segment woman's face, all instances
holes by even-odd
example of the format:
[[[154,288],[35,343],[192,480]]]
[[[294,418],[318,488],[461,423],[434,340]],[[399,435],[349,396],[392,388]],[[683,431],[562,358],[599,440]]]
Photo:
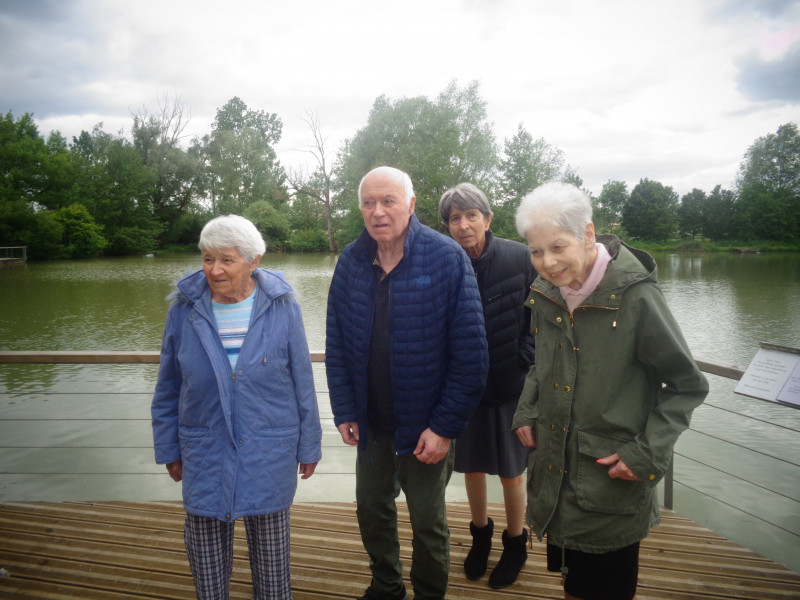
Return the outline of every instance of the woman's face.
[[[577,239],[573,233],[550,225],[534,225],[526,234],[532,264],[544,279],[559,287],[568,286],[578,291],[588,277],[597,254],[594,250],[595,238],[593,223],[587,223],[583,241]]]
[[[224,249],[208,249],[203,252],[203,268],[214,300],[219,302],[219,299],[237,302],[244,300],[252,292],[251,275],[257,266],[260,256],[248,264],[236,248],[226,248]]]
[[[486,238],[486,232],[489,228],[493,215],[485,216],[480,210],[471,208],[464,211],[452,205],[448,219],[448,225],[451,235],[464,249],[468,255],[476,258],[480,256],[485,246]]]

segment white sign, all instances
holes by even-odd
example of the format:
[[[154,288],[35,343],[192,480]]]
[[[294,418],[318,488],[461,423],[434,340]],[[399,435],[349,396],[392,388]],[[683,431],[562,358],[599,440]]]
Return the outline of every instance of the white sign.
[[[800,407],[800,353],[794,348],[784,348],[767,344],[763,344],[750,364],[734,391],[740,394],[771,401],[777,401]]]

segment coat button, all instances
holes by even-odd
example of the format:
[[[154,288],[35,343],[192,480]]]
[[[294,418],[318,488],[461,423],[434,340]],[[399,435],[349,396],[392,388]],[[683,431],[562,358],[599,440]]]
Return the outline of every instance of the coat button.
[[[560,323],[562,322],[562,318],[561,317],[557,317],[556,320],[556,322]]]
[[[571,391],[571,390],[570,386],[565,386],[564,388],[564,392],[567,393]]]
[[[649,480],[652,481],[655,479],[655,475],[653,474],[652,473],[649,477]]]

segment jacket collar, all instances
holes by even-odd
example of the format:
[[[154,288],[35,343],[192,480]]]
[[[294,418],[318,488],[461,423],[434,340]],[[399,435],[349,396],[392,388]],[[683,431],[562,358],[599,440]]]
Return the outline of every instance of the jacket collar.
[[[657,284],[657,272],[655,260],[646,252],[633,248],[622,242],[614,235],[597,235],[597,241],[605,245],[612,258],[605,275],[593,293],[585,299],[582,305],[588,305],[615,308],[620,306],[622,293],[630,286],[643,281],[650,281]],[[560,305],[566,310],[566,305],[557,287],[539,276],[530,288],[546,296]]]

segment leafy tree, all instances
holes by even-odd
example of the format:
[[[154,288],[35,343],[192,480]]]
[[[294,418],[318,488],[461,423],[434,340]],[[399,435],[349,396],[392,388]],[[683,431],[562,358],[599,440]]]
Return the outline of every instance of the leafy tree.
[[[150,196],[154,216],[164,225],[163,242],[170,243],[178,234],[176,228],[181,216],[189,210],[195,195],[195,188],[202,172],[202,161],[196,153],[185,152],[179,145],[189,121],[186,115],[186,110],[180,98],[170,99],[166,95],[158,102],[158,112],[150,113],[143,107],[133,116],[132,137],[134,146],[140,154],[144,165],[151,173],[152,186]]]
[[[706,198],[706,206],[702,232],[704,236],[714,241],[718,241],[731,238],[734,232],[734,228],[736,204],[736,200],[734,192],[730,190],[724,190],[718,184]]]
[[[631,192],[629,200],[622,209],[622,224],[631,236],[645,240],[668,240],[674,233],[676,228],[678,195],[669,186],[644,178],[638,183]]]
[[[102,228],[95,223],[85,206],[76,203],[62,208],[54,215],[62,230],[62,244],[65,254],[72,258],[86,258],[99,256],[108,243],[102,234]]]
[[[438,212],[438,201],[444,191],[462,181],[470,181],[486,189],[496,163],[496,151],[490,125],[487,120],[485,102],[478,96],[478,84],[474,82],[461,90],[454,82],[434,101],[424,97],[406,98],[394,102],[382,95],[375,100],[366,125],[344,144],[334,169],[336,184],[334,211],[340,218],[340,233],[337,237],[337,246],[355,239],[363,226],[357,204],[357,187],[362,177],[372,168],[382,165],[394,166],[408,173],[413,181],[417,199],[416,212],[422,223],[442,229]]]
[[[693,190],[682,197],[681,202],[677,210],[677,214],[680,231],[689,235],[693,238],[699,233],[703,232],[707,205],[707,200],[705,192],[699,189],[695,188]]]
[[[137,253],[153,249],[158,246],[158,238],[164,227],[153,212],[152,195],[155,174],[144,164],[141,154],[135,146],[119,135],[105,133],[99,123],[90,134],[83,131],[71,149],[79,163],[80,179],[76,192],[97,224],[102,226],[108,240],[107,253],[121,255]]]
[[[514,136],[504,141],[504,156],[500,162],[498,204],[510,203],[514,212],[522,197],[543,183],[561,179],[564,167],[564,153],[541,138],[534,140],[532,135],[520,123]]]
[[[787,123],[778,127],[777,131],[757,139],[746,152],[740,167],[737,184],[740,194],[746,187],[756,184],[760,184],[768,191],[785,190],[800,197],[800,132],[796,123]]]
[[[244,211],[244,216],[253,222],[256,227],[263,235],[269,250],[281,250],[285,247],[289,234],[289,224],[284,214],[278,210],[267,201],[264,200],[251,203]]]
[[[599,196],[594,203],[593,217],[597,231],[601,233],[618,234],[621,227],[622,210],[629,198],[626,182],[613,180],[609,180],[604,184]]]
[[[211,134],[203,137],[195,152],[204,159],[205,173],[199,184],[211,202],[212,213],[216,215],[229,213],[242,214],[248,205],[263,200],[277,207],[286,203],[287,197],[285,186],[285,175],[279,163],[274,147],[281,138],[283,122],[274,114],[249,109],[241,99],[234,97],[217,112]]]
[[[745,239],[766,239],[786,241],[800,239],[800,131],[795,123],[787,123],[780,126],[777,131],[757,139],[747,151],[741,164],[737,184],[738,190],[737,211],[738,217],[737,235]]]

